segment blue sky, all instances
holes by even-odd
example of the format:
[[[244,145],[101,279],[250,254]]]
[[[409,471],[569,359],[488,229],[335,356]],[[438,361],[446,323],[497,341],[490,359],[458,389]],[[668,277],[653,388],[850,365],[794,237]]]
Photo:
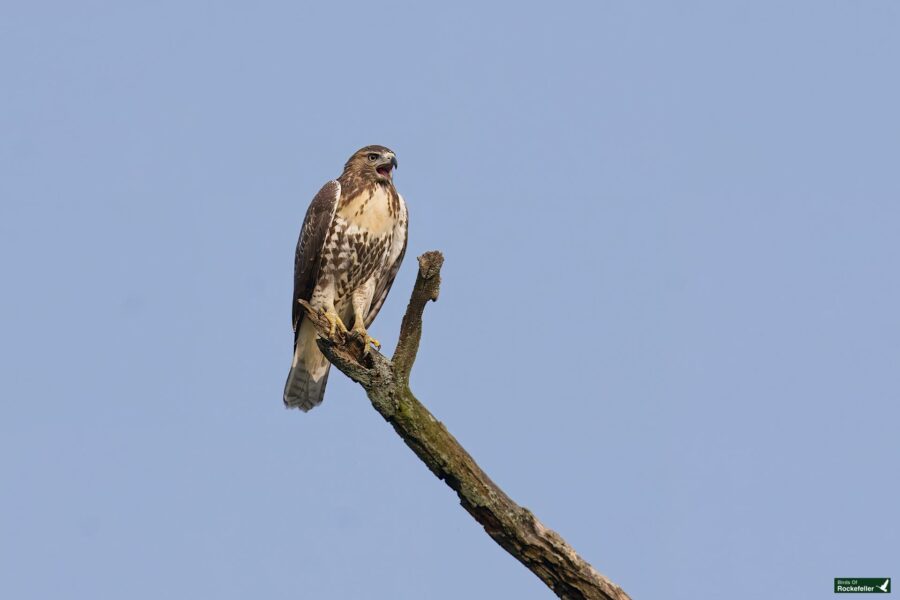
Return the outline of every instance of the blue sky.
[[[549,590],[490,540],[372,409],[359,387],[334,373],[323,405],[309,414],[284,411],[280,397],[291,354],[290,307],[293,249],[307,203],[356,148],[385,144],[399,155],[396,183],[411,210],[408,259],[372,332],[391,351],[421,252],[438,248],[447,255],[441,300],[430,307],[412,388],[499,484],[635,598],[831,598],[833,577],[896,576],[900,567],[897,466],[900,383],[900,167],[900,5],[889,0],[781,2],[403,3],[9,2],[0,7],[0,340],[3,417],[0,422],[0,594],[4,598],[549,598]]]

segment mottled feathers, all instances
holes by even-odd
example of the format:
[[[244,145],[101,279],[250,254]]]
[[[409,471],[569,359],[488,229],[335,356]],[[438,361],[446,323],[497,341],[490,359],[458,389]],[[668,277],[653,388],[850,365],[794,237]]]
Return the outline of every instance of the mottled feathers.
[[[407,239],[407,211],[404,201],[393,185],[392,174],[398,163],[393,152],[382,146],[368,146],[359,150],[348,160],[340,177],[325,184],[311,202],[302,226],[295,254],[294,292],[292,298],[292,323],[295,335],[294,359],[285,387],[284,400],[286,406],[308,410],[322,402],[330,365],[315,344],[316,332],[298,303],[300,299],[307,301],[315,308],[334,315],[349,327],[364,332],[380,311],[405,255]]]

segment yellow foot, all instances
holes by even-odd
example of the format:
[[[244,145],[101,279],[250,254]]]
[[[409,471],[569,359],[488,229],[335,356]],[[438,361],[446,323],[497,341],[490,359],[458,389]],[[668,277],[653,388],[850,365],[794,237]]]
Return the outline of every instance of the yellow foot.
[[[359,337],[363,340],[365,349],[368,349],[369,345],[374,345],[377,349],[381,349],[381,343],[376,339],[370,336],[364,328],[360,327],[354,327],[352,334]]]
[[[321,313],[324,318],[329,322],[329,337],[333,337],[337,329],[346,334],[348,330],[336,312],[324,310]]]

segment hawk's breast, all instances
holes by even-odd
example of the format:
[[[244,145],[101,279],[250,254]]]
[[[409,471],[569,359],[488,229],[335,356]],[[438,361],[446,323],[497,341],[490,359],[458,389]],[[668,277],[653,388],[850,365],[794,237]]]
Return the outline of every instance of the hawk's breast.
[[[331,244],[326,245],[334,248],[333,259],[330,263],[333,268],[336,298],[345,298],[355,289],[366,283],[372,276],[381,277],[390,269],[390,258],[396,256],[395,245],[404,243],[397,236],[401,215],[399,195],[383,186],[379,185],[361,191],[358,195],[340,203],[334,217]]]

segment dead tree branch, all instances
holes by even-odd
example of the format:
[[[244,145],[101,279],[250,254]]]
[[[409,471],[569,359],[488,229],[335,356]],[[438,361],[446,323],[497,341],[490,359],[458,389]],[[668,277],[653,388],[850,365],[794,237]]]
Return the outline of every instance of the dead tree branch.
[[[362,339],[339,331],[329,338],[329,323],[308,305],[304,304],[308,315],[317,326],[321,336],[318,343],[325,356],[340,370],[364,388],[373,406],[435,475],[446,482],[459,496],[461,504],[484,528],[495,541],[535,574],[560,598],[571,600],[625,600],[628,595],[584,560],[555,532],[547,528],[528,510],[515,503],[489,478],[451,434],[414,396],[408,386],[409,374],[417,354],[422,331],[422,316],[426,302],[437,300],[440,286],[440,270],[444,260],[441,252],[433,251],[419,257],[419,272],[401,328],[398,344],[391,360],[371,349],[365,350]]]

